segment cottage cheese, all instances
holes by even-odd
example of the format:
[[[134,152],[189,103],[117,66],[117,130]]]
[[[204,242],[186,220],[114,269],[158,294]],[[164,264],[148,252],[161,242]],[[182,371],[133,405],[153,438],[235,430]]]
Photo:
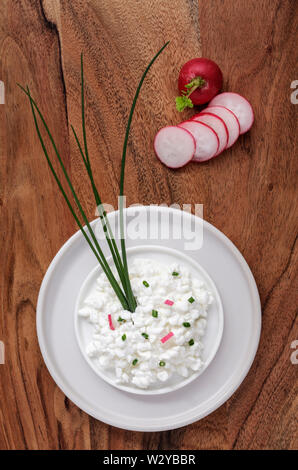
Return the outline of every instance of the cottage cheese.
[[[164,383],[175,373],[185,378],[197,371],[203,366],[202,357],[202,338],[206,329],[207,309],[213,299],[203,282],[193,277],[192,273],[182,265],[172,265],[168,266],[150,259],[137,258],[131,263],[129,269],[132,288],[138,305],[134,313],[124,310],[104,274],[99,275],[95,287],[84,301],[79,313],[95,326],[92,341],[88,344],[86,352],[100,370],[112,370],[115,375],[115,383],[128,384],[144,389],[151,386]],[[171,337],[166,342],[160,341],[170,333]],[[164,303],[169,300],[174,304],[168,305]]]

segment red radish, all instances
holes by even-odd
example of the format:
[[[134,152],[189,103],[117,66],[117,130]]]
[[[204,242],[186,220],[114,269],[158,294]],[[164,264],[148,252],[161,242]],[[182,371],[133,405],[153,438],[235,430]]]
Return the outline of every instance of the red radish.
[[[202,112],[194,118],[192,119],[195,121],[204,123],[211,127],[216,133],[219,139],[219,147],[216,153],[216,156],[220,154],[226,147],[228,142],[229,134],[226,126],[223,120],[217,116],[213,116],[209,114]]]
[[[210,159],[215,156],[218,150],[219,144],[219,139],[215,131],[209,126],[203,123],[191,120],[189,121],[182,122],[179,126],[191,132],[196,142],[196,148],[193,160],[197,162],[202,162]]]
[[[155,152],[160,161],[170,168],[179,168],[187,164],[194,157],[196,146],[195,140],[191,133],[187,130],[177,126],[169,126],[159,130],[155,137],[154,144]]]
[[[193,105],[200,105],[209,102],[220,90],[222,86],[222,81],[223,79],[221,70],[216,63],[209,59],[205,58],[196,58],[185,63],[180,71],[178,82],[178,86],[181,96],[176,98],[176,106],[178,111],[182,111],[187,107],[193,107]]]
[[[203,112],[220,117],[225,123],[229,133],[228,143],[226,148],[230,148],[234,144],[238,138],[240,134],[240,125],[238,120],[234,113],[230,110],[222,106],[208,106]]]
[[[172,306],[174,303],[174,302],[168,299],[164,302],[166,305]]]
[[[246,99],[240,95],[236,93],[229,92],[225,92],[220,94],[214,98],[209,104],[209,106],[223,106],[227,108],[233,112],[239,120],[240,126],[240,134],[247,132],[251,127],[253,123],[254,119],[254,115],[252,107]]]

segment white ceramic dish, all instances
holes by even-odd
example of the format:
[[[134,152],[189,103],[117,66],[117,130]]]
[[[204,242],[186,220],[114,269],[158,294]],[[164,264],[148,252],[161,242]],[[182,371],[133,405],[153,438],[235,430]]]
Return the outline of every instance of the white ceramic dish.
[[[220,294],[224,312],[224,328],[221,343],[217,353],[210,365],[196,380],[182,388],[171,393],[152,396],[136,395],[122,391],[108,384],[94,373],[81,354],[74,331],[74,312],[77,294],[84,280],[97,263],[80,232],[73,235],[63,246],[57,254],[49,267],[41,285],[37,308],[37,333],[42,354],[49,371],[56,383],[70,400],[91,416],[111,425],[125,429],[141,431],[159,431],[173,429],[189,424],[204,417],[222,405],[237,389],[247,374],[257,351],[261,327],[261,312],[259,296],[253,276],[244,258],[229,239],[209,223],[204,222],[204,242],[202,248],[186,253],[201,265],[209,274],[214,281]],[[149,240],[128,242],[128,247],[146,244],[168,246],[181,252],[184,248],[184,240]],[[177,210],[163,207],[155,207],[156,215],[172,214]],[[185,212],[182,217],[191,222],[195,216]],[[118,219],[118,212],[109,214],[110,220]],[[125,213],[129,220],[131,213],[130,207]],[[143,211],[147,212],[149,207],[142,207]],[[175,219],[170,222],[175,225]]]
[[[198,371],[193,373],[186,379],[176,374],[164,384],[160,383],[147,389],[141,389],[132,385],[123,385],[115,383],[115,375],[106,371],[101,371],[96,365],[95,361],[86,354],[86,347],[92,340],[94,326],[80,316],[78,312],[87,296],[94,286],[99,275],[102,271],[100,267],[96,266],[89,274],[85,280],[78,294],[76,303],[74,316],[76,337],[83,356],[89,365],[99,377],[119,389],[127,392],[145,395],[153,395],[166,393],[174,391],[188,384],[197,378],[208,367],[215,355],[219,347],[223,332],[224,317],[222,303],[215,284],[205,270],[195,261],[183,253],[173,249],[163,246],[154,246],[147,245],[127,249],[128,262],[136,258],[147,258],[159,261],[168,265],[176,262],[187,267],[196,279],[202,280],[208,289],[213,294],[214,300],[208,309],[207,326],[206,332],[203,338],[204,349],[202,358],[204,363],[203,367]]]

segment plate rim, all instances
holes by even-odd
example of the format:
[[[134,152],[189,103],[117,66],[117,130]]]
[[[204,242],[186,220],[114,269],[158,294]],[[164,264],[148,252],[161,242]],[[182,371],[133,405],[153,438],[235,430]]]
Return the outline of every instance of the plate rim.
[[[87,403],[81,404],[80,401],[73,397],[72,390],[61,380],[55,369],[54,365],[47,355],[45,343],[42,333],[42,309],[45,298],[47,285],[53,272],[61,257],[81,235],[81,230],[76,231],[62,246],[52,260],[47,269],[42,281],[38,296],[36,312],[36,323],[38,342],[44,361],[49,373],[57,385],[66,396],[77,406],[93,418],[112,426],[127,430],[142,432],[156,432],[175,429],[191,424],[207,416],[213,412],[226,402],[235,392],[239,387],[247,375],[253,363],[259,344],[261,332],[262,317],[261,308],[261,302],[255,279],[248,264],[243,256],[233,242],[222,232],[209,222],[201,219],[204,229],[210,230],[213,234],[223,242],[236,258],[245,274],[252,295],[254,307],[255,327],[255,331],[249,354],[244,366],[237,380],[233,380],[233,384],[226,390],[219,389],[215,397],[221,392],[221,397],[206,410],[198,413],[189,417],[182,413],[171,417],[179,420],[174,424],[163,424],[149,425],[141,427],[136,424],[127,426],[125,423],[118,424],[116,420],[108,417],[98,417]],[[168,211],[173,212],[180,209],[171,207],[144,205],[137,208],[141,210],[151,210]],[[183,210],[184,216],[197,217],[197,216]],[[113,211],[107,215],[117,217],[119,211]],[[126,208],[125,211],[135,210],[135,206]],[[94,219],[90,224],[92,226],[96,223],[98,219]]]

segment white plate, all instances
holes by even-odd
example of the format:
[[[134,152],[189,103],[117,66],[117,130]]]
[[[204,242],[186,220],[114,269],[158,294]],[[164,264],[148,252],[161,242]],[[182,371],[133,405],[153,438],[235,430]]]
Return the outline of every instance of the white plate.
[[[213,295],[214,301],[208,308],[208,321],[206,331],[202,341],[204,345],[204,348],[202,357],[204,365],[199,371],[192,373],[189,377],[184,378],[175,373],[167,382],[157,384],[146,389],[140,389],[132,384],[128,385],[124,385],[116,383],[116,377],[114,372],[109,370],[105,371],[99,369],[94,358],[90,358],[86,353],[86,347],[92,340],[95,327],[78,313],[88,295],[94,288],[96,281],[102,270],[100,266],[96,266],[87,277],[83,283],[77,297],[74,316],[76,337],[83,356],[89,365],[99,377],[116,387],[127,392],[148,395],[153,395],[171,392],[184,386],[196,379],[209,365],[213,359],[219,347],[223,332],[223,323],[224,323],[222,302],[216,287],[214,283],[206,271],[194,260],[183,253],[173,249],[163,246],[144,245],[127,249],[128,265],[133,260],[139,258],[153,259],[167,265],[178,263],[187,267],[194,277],[199,280],[203,281],[207,288]],[[107,260],[112,263],[111,256]]]
[[[173,429],[189,424],[202,418],[221,406],[235,391],[244,379],[250,368],[258,347],[261,327],[261,312],[259,296],[253,276],[246,262],[235,246],[218,230],[208,223],[204,221],[204,243],[200,249],[186,254],[197,261],[209,274],[214,281],[220,294],[224,311],[224,328],[222,340],[218,351],[213,361],[200,377],[186,386],[169,394],[151,396],[135,395],[116,389],[98,377],[87,364],[81,353],[75,337],[74,324],[74,311],[77,294],[86,276],[97,263],[95,258],[79,231],[71,237],[60,250],[49,267],[42,283],[39,295],[37,309],[37,333],[42,354],[50,373],[57,384],[74,403],[90,415],[106,423],[125,429],[143,431],[157,431]],[[146,244],[165,245],[183,252],[184,240],[148,240]],[[177,210],[163,207],[155,207],[157,213],[172,213]],[[119,216],[117,211],[108,215],[111,221]],[[183,219],[193,219],[194,215],[184,212]],[[133,241],[134,246],[145,244],[144,240]],[[128,219],[132,212],[130,208],[126,210]],[[148,207],[142,207],[143,211],[148,211]],[[133,245],[128,240],[128,246]],[[175,224],[175,217],[171,223]]]

